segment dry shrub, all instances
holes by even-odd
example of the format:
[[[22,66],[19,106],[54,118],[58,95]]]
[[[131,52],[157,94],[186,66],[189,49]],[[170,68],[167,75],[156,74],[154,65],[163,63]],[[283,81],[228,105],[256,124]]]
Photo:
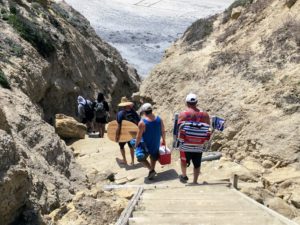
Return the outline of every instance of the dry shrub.
[[[224,24],[228,22],[230,20],[232,11],[233,9],[240,6],[245,7],[251,4],[252,4],[253,0],[237,0],[233,2],[224,12],[222,23]]]
[[[188,42],[186,43],[191,44],[204,38],[212,33],[213,29],[213,22],[215,21],[215,17],[208,17],[210,18],[206,18],[200,19],[193,23],[187,30],[184,34],[183,39],[183,41]]]
[[[238,30],[243,28],[246,25],[250,23],[256,22],[257,23],[264,18],[261,14],[271,3],[274,0],[259,0],[257,1],[252,3],[252,1],[244,5],[248,7],[245,10],[241,15],[235,22],[225,29],[224,33],[217,38],[217,43],[222,43],[227,41],[228,37],[233,36]],[[249,13],[256,14],[256,17],[249,17],[253,20],[250,21],[248,15]],[[230,15],[228,19],[226,22],[230,19]],[[224,19],[223,17],[223,21],[224,23]]]
[[[37,25],[26,18],[19,14],[11,14],[9,17],[8,22],[20,35],[21,37],[27,41],[44,57],[48,57],[53,53],[55,52],[54,42],[49,34],[43,30]]]
[[[206,39],[213,31],[213,24],[216,18],[216,16],[212,16],[208,18],[203,18],[198,20],[191,25],[186,31],[183,36],[183,42],[188,45],[188,50],[197,50],[201,48],[203,43]]]
[[[216,40],[217,43],[222,43],[226,41],[228,37],[233,36],[237,31],[240,27],[240,23],[238,22],[230,26],[226,29],[225,30]]]
[[[290,8],[298,1],[296,0],[286,0],[286,3],[285,3],[288,8]]]
[[[28,2],[33,3],[38,3],[44,7],[45,8],[47,8],[49,5],[49,1],[47,0],[27,0]]]
[[[226,66],[230,66],[230,68],[232,68],[237,72],[239,72],[245,68],[247,68],[249,63],[250,57],[252,53],[250,52],[238,53],[240,52],[231,51],[227,50],[227,51],[220,52],[220,53],[214,56],[210,63],[208,67],[211,70],[215,70],[220,67]]]
[[[233,76],[239,76],[244,79],[250,82],[266,83],[272,80],[274,76],[274,74],[269,71],[261,69],[255,67],[250,63],[251,59],[251,58],[254,54],[253,52],[249,51],[239,53],[241,52],[230,51],[229,50],[221,52],[213,57],[208,67],[208,69],[212,71],[220,68],[224,69],[223,67],[227,66],[228,67],[233,71]]]
[[[249,9],[250,11],[251,12],[255,14],[261,13],[263,11],[275,0],[258,0],[252,4],[251,5]]]
[[[7,89],[11,89],[10,85],[7,79],[7,78],[2,70],[0,68],[0,86],[2,86],[2,87]]]
[[[273,34],[260,42],[264,46],[265,50],[261,57],[263,58],[267,58],[269,63],[274,63],[278,68],[282,68],[287,62],[294,63],[299,63],[300,59],[299,55],[300,53],[300,21],[290,18],[280,27],[272,33]]]

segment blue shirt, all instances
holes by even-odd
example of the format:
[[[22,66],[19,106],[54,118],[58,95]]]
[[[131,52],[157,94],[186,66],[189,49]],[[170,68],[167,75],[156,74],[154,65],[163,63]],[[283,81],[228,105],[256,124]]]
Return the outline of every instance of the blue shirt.
[[[160,141],[162,133],[161,132],[161,121],[160,117],[156,117],[154,121],[149,121],[145,119],[143,119],[143,121],[146,127],[144,132],[142,136],[145,143],[150,154],[158,154],[160,145]]]
[[[136,124],[140,121],[140,117],[139,116],[135,110],[131,109],[130,111],[122,110],[118,112],[117,117],[117,121],[120,125],[121,124],[122,120],[126,120],[132,122]]]

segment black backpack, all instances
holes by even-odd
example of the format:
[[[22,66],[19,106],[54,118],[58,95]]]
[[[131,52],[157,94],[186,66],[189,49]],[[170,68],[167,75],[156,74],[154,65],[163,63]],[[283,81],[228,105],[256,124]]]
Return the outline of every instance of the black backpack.
[[[107,115],[104,105],[104,102],[96,102],[95,107],[96,118],[105,118]]]
[[[135,111],[126,111],[124,110],[125,115],[124,116],[125,120],[132,122],[136,124],[138,124],[139,120],[140,122],[140,117],[138,115]]]
[[[88,119],[92,119],[94,116],[94,111],[91,105],[86,101],[87,102],[83,105],[84,107],[85,113],[85,117]]]

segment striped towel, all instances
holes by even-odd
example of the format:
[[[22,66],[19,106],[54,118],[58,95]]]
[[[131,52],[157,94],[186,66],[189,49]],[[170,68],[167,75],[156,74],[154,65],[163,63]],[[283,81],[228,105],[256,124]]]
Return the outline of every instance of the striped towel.
[[[220,131],[223,131],[224,129],[225,120],[219,117],[215,116],[213,117],[212,118],[212,128]]]
[[[179,131],[179,146],[182,151],[191,152],[201,152],[205,150],[206,148],[207,142],[209,141],[211,134],[210,127],[208,124],[199,122],[185,122],[180,126]]]

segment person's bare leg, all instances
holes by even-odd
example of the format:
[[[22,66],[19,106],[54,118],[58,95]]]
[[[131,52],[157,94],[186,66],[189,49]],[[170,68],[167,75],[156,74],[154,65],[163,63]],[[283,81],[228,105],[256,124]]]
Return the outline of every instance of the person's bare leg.
[[[87,129],[87,133],[90,133],[91,131],[91,127],[90,122],[87,121],[85,125],[86,125]]]
[[[99,137],[101,137],[101,124],[99,123],[97,123],[97,129],[99,133]]]
[[[185,177],[188,175],[186,173],[187,169],[187,163],[182,161],[181,162],[181,166],[182,176]]]
[[[150,170],[151,170],[151,167],[149,162],[147,161],[149,160],[145,160],[141,162],[143,163],[143,165]]]
[[[98,123],[98,125],[99,137],[102,138],[103,136],[103,134],[102,131],[103,133],[102,128],[102,124],[100,123]]]
[[[198,183],[198,179],[200,172],[200,167],[198,168],[194,168],[194,178],[193,183],[196,184]]]
[[[123,148],[124,149],[120,149],[123,160],[123,163],[126,164],[127,164],[126,156],[125,153],[125,149]]]
[[[133,165],[134,163],[134,149],[132,148],[130,148],[131,162],[130,164]]]
[[[157,160],[153,160],[151,157],[150,160],[151,163],[150,167],[151,165],[150,169],[153,170],[155,169],[156,161]]]
[[[89,121],[91,122],[88,122],[90,129],[91,133],[92,132],[96,131],[94,130],[94,126],[93,121]]]
[[[104,137],[105,129],[105,124],[101,124],[102,135],[102,139]]]

